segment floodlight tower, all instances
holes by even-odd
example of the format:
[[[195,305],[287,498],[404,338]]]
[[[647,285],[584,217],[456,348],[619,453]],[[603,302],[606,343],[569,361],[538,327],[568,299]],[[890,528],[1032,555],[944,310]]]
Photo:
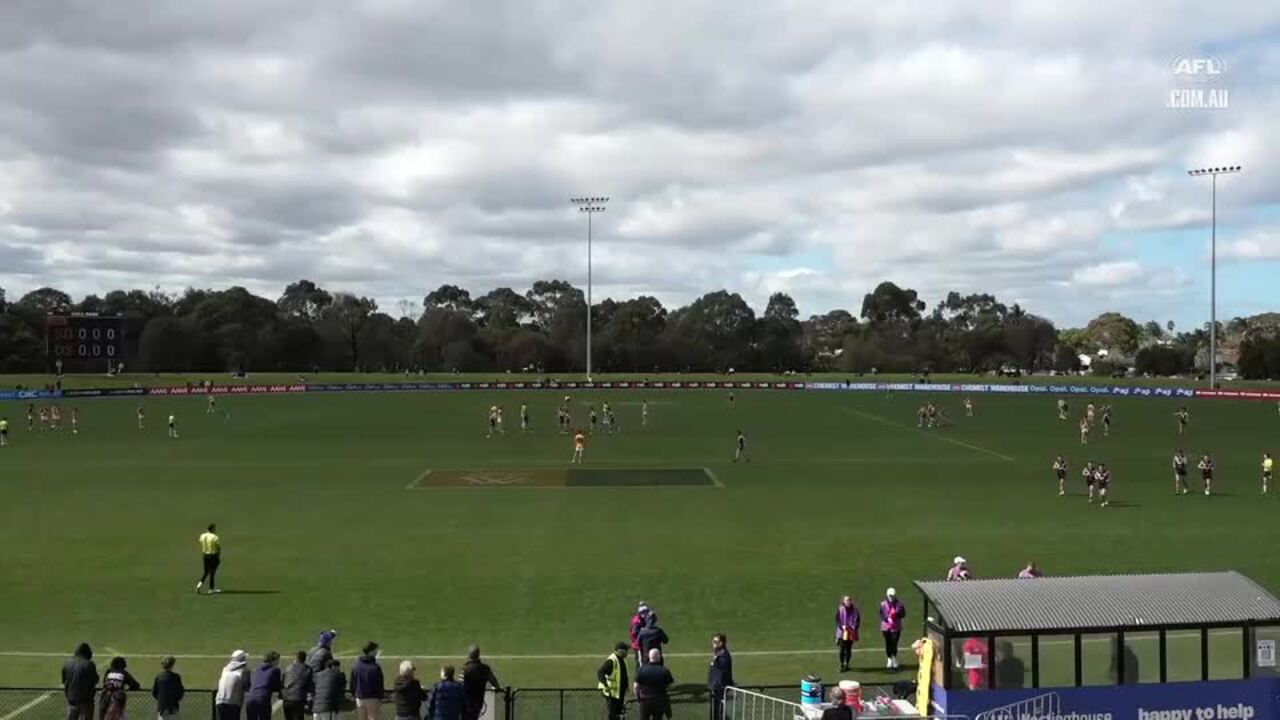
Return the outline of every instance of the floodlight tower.
[[[1241,165],[1194,169],[1188,171],[1189,175],[1194,177],[1207,176],[1211,177],[1211,286],[1210,319],[1210,389],[1217,388],[1216,375],[1217,362],[1216,343],[1216,182],[1219,175],[1239,173],[1242,169]]]
[[[586,341],[586,377],[589,383],[592,379],[592,215],[604,212],[609,201],[609,197],[596,196],[572,197],[571,202],[578,207],[580,213],[585,213],[588,220],[587,247],[587,296]]]

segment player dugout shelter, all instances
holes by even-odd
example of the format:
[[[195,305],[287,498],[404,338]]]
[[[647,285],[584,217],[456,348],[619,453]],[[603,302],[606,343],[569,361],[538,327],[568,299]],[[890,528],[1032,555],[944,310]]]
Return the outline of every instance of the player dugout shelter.
[[[933,661],[920,671],[938,713],[976,717],[1060,715],[1066,713],[1112,712],[1129,708],[1149,712],[1221,705],[1216,720],[1280,720],[1280,676],[1277,672],[1276,647],[1280,637],[1280,598],[1237,571],[1208,573],[1097,576],[915,583],[924,599],[925,637],[929,639]]]

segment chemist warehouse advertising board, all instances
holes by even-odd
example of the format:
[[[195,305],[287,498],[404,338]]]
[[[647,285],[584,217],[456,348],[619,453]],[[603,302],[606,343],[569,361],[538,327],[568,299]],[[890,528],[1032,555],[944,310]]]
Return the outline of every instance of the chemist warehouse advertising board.
[[[1270,677],[1248,680],[1126,685],[1120,686],[966,692],[955,690],[946,692],[935,686],[934,691],[949,715],[964,715],[979,720],[1277,720],[1280,716],[1280,679]]]

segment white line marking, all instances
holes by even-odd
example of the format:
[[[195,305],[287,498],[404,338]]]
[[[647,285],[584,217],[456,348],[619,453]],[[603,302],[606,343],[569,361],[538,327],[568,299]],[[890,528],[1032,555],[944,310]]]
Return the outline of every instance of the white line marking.
[[[995,457],[1008,462],[1016,462],[1016,459],[1007,455],[943,435],[929,432],[929,436],[937,440],[942,441]],[[896,428],[910,430],[910,426],[873,413],[854,408],[841,406],[840,410],[882,423]]]
[[[23,705],[14,711],[1,717],[0,720],[12,720],[38,705],[48,700],[52,695],[52,693],[46,693]]]
[[[103,646],[109,655],[120,657],[124,657],[124,653],[118,649],[111,646]]]
[[[599,660],[599,653],[531,654],[494,654],[486,652],[486,657],[507,661],[582,660]],[[830,648],[816,649],[768,650],[735,650],[733,655],[747,657],[810,656],[833,654],[834,650]],[[227,660],[228,654],[170,653],[132,653],[133,658],[160,658],[170,655],[178,659],[198,659]],[[459,659],[459,655],[388,651],[383,650],[384,657],[403,657],[435,661],[454,660]],[[0,651],[0,657],[33,658],[48,658],[67,657],[67,652]],[[1199,638],[1199,631],[1169,631],[1166,636],[1171,641]],[[708,652],[665,653],[665,657],[675,658],[707,658]],[[1064,645],[1074,642],[1070,636],[1042,639],[1040,645]],[[1210,630],[1210,637],[1239,637],[1239,629]],[[1126,634],[1126,641],[1155,639],[1154,631],[1134,631],[1142,633],[1136,637],[1132,633]],[[1082,638],[1084,643],[1111,643],[1111,636]],[[882,654],[884,649],[878,647],[853,648],[855,653],[867,653]],[[359,654],[336,654],[337,658],[344,660],[355,660]],[[1000,639],[1023,641],[1024,636]]]
[[[408,490],[418,489],[423,481],[433,472],[430,468],[424,471],[408,484],[406,485],[405,489]]]
[[[714,487],[723,489],[724,486],[717,476],[710,468],[705,467],[702,469],[712,482]]]

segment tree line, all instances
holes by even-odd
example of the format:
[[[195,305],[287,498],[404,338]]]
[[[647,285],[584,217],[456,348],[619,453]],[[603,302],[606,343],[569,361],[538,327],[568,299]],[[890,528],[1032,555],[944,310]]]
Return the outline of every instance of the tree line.
[[[237,286],[219,290],[189,288],[178,296],[156,290],[116,290],[75,300],[63,291],[45,286],[9,303],[0,288],[0,373],[48,371],[44,334],[46,315],[73,312],[124,316],[126,356],[129,370],[164,372],[284,371],[577,372],[584,371],[587,309],[583,291],[562,280],[538,280],[523,294],[505,286],[477,296],[456,285],[442,285],[416,302],[400,302],[392,315],[367,296],[329,291],[306,279],[289,284],[274,301]],[[1204,371],[1208,366],[1208,326],[1177,333],[1173,322],[1139,322],[1115,312],[1103,313],[1082,328],[1057,329],[1051,321],[988,294],[949,294],[930,310],[914,290],[885,281],[865,295],[857,314],[841,308],[803,319],[791,296],[775,292],[760,315],[738,294],[719,289],[671,310],[652,296],[603,301],[592,306],[593,370],[611,373],[702,372],[1019,372],[1079,372],[1087,355],[1091,372],[1185,375]],[[1220,324],[1220,363],[1236,364],[1245,378],[1280,378],[1280,314],[1270,313]]]

